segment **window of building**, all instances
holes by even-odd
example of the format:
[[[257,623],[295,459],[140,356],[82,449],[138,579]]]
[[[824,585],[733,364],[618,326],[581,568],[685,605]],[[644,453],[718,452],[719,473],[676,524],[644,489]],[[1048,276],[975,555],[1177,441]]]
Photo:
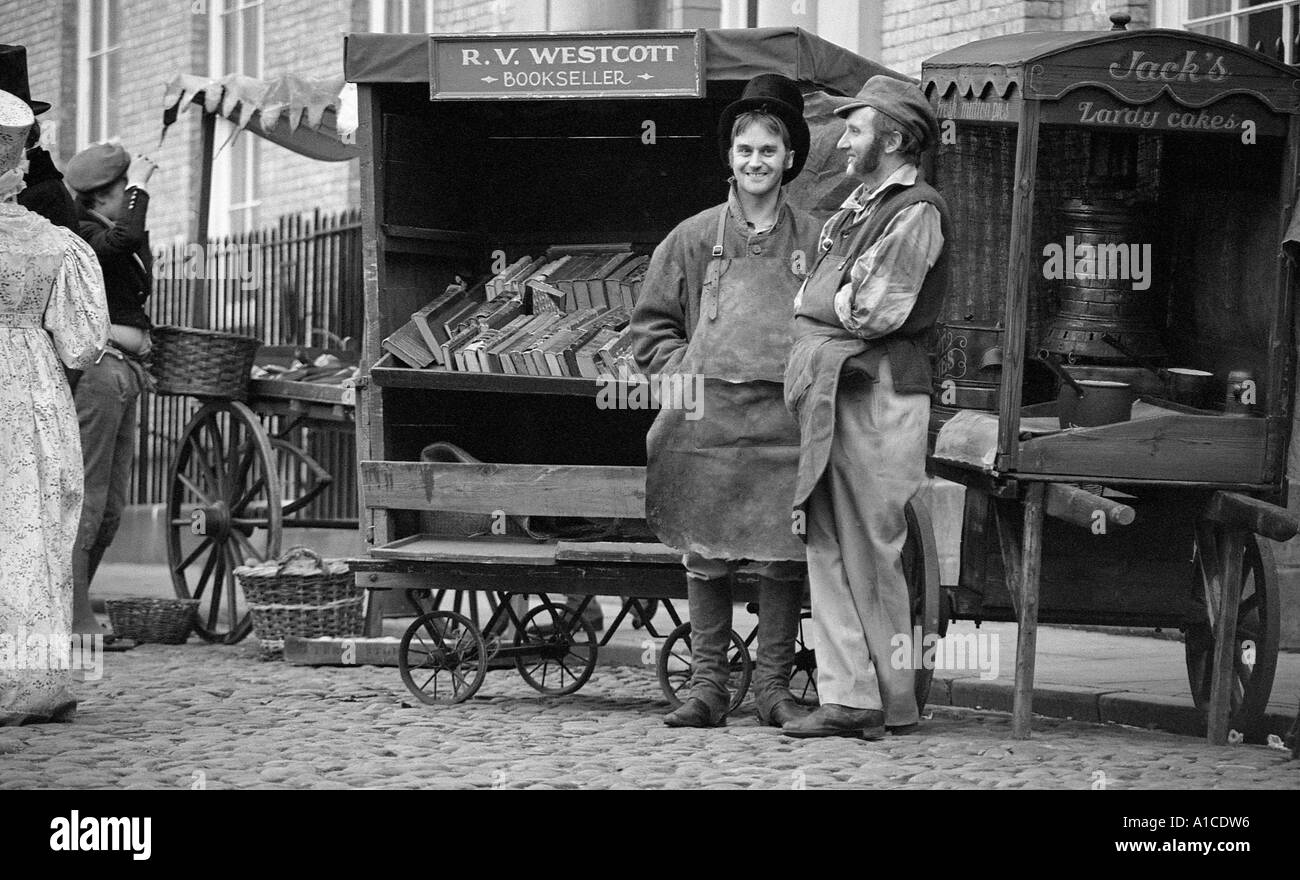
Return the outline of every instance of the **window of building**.
[[[78,4],[78,63],[77,142],[80,147],[117,136],[120,64],[119,40],[120,24],[120,3],[116,0],[81,0]]]
[[[224,148],[214,161],[210,226],[212,234],[221,235],[257,229],[260,220],[262,143],[256,136],[243,132]],[[210,5],[210,74],[214,77],[235,73],[255,78],[263,77],[264,23],[262,0],[217,0]],[[220,147],[228,141],[235,129],[230,122],[218,122],[215,146]]]
[[[434,30],[434,0],[371,0],[371,31],[378,33],[427,33]]]
[[[1176,0],[1174,12],[1178,22],[1172,26],[1225,39],[1247,46],[1285,63],[1294,64],[1300,59],[1300,0]]]

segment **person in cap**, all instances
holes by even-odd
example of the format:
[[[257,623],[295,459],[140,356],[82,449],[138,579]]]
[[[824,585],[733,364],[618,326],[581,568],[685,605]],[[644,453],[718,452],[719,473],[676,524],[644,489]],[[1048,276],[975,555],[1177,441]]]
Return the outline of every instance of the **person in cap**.
[[[946,294],[950,229],[945,200],[923,180],[917,164],[923,151],[938,141],[938,123],[923,93],[909,82],[878,74],[852,99],[839,99],[846,128],[837,145],[846,155],[846,173],[862,181],[822,230],[816,262],[795,303],[794,341],[785,379],[786,401],[799,420],[802,445],[794,505],[806,518],[806,542],[818,672],[819,709],[784,726],[786,735],[805,737],[911,731],[918,722],[914,670],[891,665],[896,634],[911,637],[911,610],[900,555],[906,536],[905,505],[924,484],[931,381],[928,340]]]
[[[802,545],[792,529],[787,500],[793,489],[798,452],[798,428],[782,403],[781,383],[789,350],[793,300],[815,246],[817,226],[811,217],[786,203],[783,184],[800,174],[808,153],[809,137],[799,85],[784,77],[767,73],[749,80],[740,99],[725,108],[718,125],[719,152],[732,173],[728,200],[679,223],[654,251],[631,322],[636,366],[653,380],[674,374],[703,391],[696,412],[664,405],[647,437],[646,513],[650,525],[665,544],[683,553],[690,613],[692,674],[685,704],[664,718],[668,726],[707,727],[724,723],[730,701],[727,656],[731,646],[732,576],[741,570],[758,576],[760,610],[754,687],[760,721],[778,726],[802,713],[788,689],[805,581]]]
[[[81,432],[85,474],[85,499],[74,555],[74,628],[79,633],[100,632],[90,604],[89,587],[100,560],[116,534],[128,494],[137,427],[136,402],[148,379],[142,360],[149,352],[151,321],[144,306],[152,291],[152,257],[146,223],[149,196],[145,187],[156,166],[148,157],[137,156],[134,162],[119,143],[99,143],[77,153],[67,164],[66,177],[77,196],[80,235],[91,245],[102,267],[111,322],[110,337],[99,358],[76,380],[74,393]]]
[[[77,235],[24,208],[16,199],[24,186],[21,159],[35,117],[24,99],[0,90],[0,411],[5,423],[0,435],[0,632],[10,641],[9,654],[25,658],[22,663],[0,663],[0,726],[67,719],[75,708],[66,656],[72,617],[72,554],[82,501],[82,461],[79,432],[71,395],[59,361],[71,369],[89,364],[107,339],[108,319],[102,277],[93,252]]]
[[[18,203],[52,222],[75,232],[77,228],[76,211],[71,197],[63,182],[63,176],[57,169],[49,152],[40,146],[41,127],[39,121],[35,121],[30,130],[26,144],[26,157],[28,165],[24,178],[25,188],[18,196]],[[32,100],[29,87],[25,46],[0,44],[0,89],[14,95],[26,103],[36,117],[50,110],[50,103]]]

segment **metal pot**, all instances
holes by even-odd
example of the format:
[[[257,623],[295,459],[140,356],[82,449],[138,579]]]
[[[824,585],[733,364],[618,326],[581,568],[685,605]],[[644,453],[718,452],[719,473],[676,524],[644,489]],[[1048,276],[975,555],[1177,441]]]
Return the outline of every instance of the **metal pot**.
[[[1083,379],[1072,383],[1080,388],[1082,395],[1069,383],[1062,383],[1058,397],[1058,415],[1061,428],[1082,427],[1091,427],[1127,421],[1131,418],[1131,409],[1136,396],[1131,383],[1109,380]]]
[[[1208,407],[1214,387],[1214,373],[1207,371],[1188,368],[1174,367],[1161,371],[1166,383],[1167,398],[1172,401],[1189,406],[1203,409]]]

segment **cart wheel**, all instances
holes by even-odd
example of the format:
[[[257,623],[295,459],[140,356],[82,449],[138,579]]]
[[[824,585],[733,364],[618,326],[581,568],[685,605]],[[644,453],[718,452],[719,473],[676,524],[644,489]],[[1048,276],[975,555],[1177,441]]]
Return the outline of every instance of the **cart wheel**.
[[[688,691],[692,672],[691,643],[691,626],[688,620],[673,630],[666,639],[659,654],[657,665],[660,688],[673,708],[681,707],[683,701],[680,695]],[[731,630],[731,646],[728,658],[729,664],[728,687],[732,694],[728,709],[729,713],[737,710],[747,694],[753,674],[753,665],[750,653],[743,639],[736,631]]]
[[[1242,587],[1235,638],[1235,671],[1231,701],[1229,725],[1251,740],[1263,738],[1262,723],[1273,683],[1279,644],[1280,601],[1276,565],[1268,543],[1253,533],[1245,537],[1242,565]],[[1202,526],[1198,531],[1193,566],[1194,589],[1199,593],[1203,617],[1188,624],[1185,633],[1185,655],[1193,700],[1199,710],[1208,712],[1215,650],[1214,626],[1220,596],[1218,586],[1226,563],[1202,549],[1213,539],[1215,548],[1221,531],[1211,526]]]
[[[200,600],[194,630],[206,641],[233,644],[244,638],[251,629],[251,618],[233,568],[247,561],[261,562],[279,556],[282,524],[281,498],[273,450],[257,416],[241,402],[213,401],[199,409],[184,430],[169,472],[168,517],[168,562],[176,596]]]
[[[597,637],[591,624],[566,606],[548,602],[530,609],[521,620],[514,639],[515,649],[522,649],[515,657],[516,668],[522,678],[538,692],[548,695],[566,695],[578,691],[589,679],[596,665]]]
[[[908,535],[901,554],[912,607],[913,637],[919,630],[925,646],[928,635],[938,639],[946,632],[947,616],[943,608],[943,593],[941,589],[937,549],[932,524],[926,507],[913,499],[908,502],[905,509]],[[922,668],[915,670],[915,693],[919,711],[924,712],[933,677],[933,668]]]
[[[483,638],[472,622],[462,614],[450,611],[433,611],[416,619],[403,635],[399,648],[399,670],[402,681],[415,697],[426,704],[441,705],[458,703],[470,698],[481,686],[487,670],[488,652]]]
[[[802,611],[796,641],[795,658],[790,683],[790,690],[796,702],[804,706],[817,706],[819,702],[815,677],[816,665],[815,653],[810,637],[812,621],[810,611]]]

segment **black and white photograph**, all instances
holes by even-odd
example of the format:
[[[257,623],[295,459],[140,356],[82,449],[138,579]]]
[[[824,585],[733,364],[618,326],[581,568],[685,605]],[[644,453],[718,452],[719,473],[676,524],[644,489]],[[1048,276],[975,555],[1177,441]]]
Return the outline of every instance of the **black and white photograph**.
[[[167,814],[147,792],[227,790],[1018,790],[1250,792],[1143,804],[1112,797],[1083,834],[1091,853],[1243,855],[1268,832],[1260,791],[1300,789],[1300,520],[1296,297],[1300,274],[1300,0],[0,0],[0,790],[57,792],[26,842],[44,857],[158,859]],[[1023,801],[1006,821],[1048,821]]]

